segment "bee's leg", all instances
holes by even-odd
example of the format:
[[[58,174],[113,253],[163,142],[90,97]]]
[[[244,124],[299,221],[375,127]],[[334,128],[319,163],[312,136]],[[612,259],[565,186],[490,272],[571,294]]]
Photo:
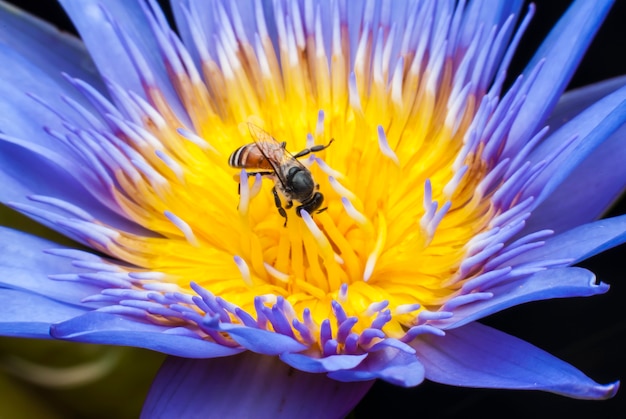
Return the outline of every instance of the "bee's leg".
[[[284,227],[286,226],[287,222],[287,214],[285,210],[282,206],[282,203],[275,187],[272,188],[273,197],[274,195],[275,204],[280,215],[285,218]]]
[[[331,145],[334,140],[335,139],[331,139],[329,143],[326,145],[316,145],[310,148],[305,149],[299,152],[292,157],[296,158],[299,158],[307,155],[311,153],[319,152],[327,148]]]
[[[274,172],[268,172],[246,172],[247,177],[253,177],[259,174],[262,176],[270,176],[274,174]],[[241,184],[239,182],[240,178],[238,173],[237,175],[234,175],[234,180],[238,182],[238,194],[240,195],[241,188]]]
[[[285,206],[286,209],[290,209],[293,205],[293,201],[291,200],[287,201],[287,202]]]
[[[258,174],[262,176],[270,176],[275,174],[274,172],[268,171],[266,172],[246,172],[247,176],[249,177],[253,177],[257,175]]]

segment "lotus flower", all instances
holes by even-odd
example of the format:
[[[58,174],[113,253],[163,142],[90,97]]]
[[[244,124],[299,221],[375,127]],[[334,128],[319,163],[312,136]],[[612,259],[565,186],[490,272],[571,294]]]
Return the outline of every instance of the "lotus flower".
[[[609,289],[592,272],[572,265],[626,240],[626,217],[596,220],[625,187],[624,149],[618,130],[626,120],[626,89],[621,78],[561,96],[584,52],[609,9],[611,1],[575,1],[521,74],[505,89],[508,64],[535,8],[523,9],[520,1],[219,1],[172,0],[176,33],[155,1],[60,0],[85,44],[5,5],[1,7],[0,168],[2,202],[77,242],[68,247],[9,228],[0,229],[0,331],[3,335],[141,347],[170,354],[154,383],[143,410],[143,417],[302,416],[343,417],[377,379],[409,388],[427,380],[456,386],[543,390],[583,400],[613,397],[619,383],[600,385],[572,366],[522,340],[478,323],[480,319],[518,304],[545,299],[597,295]]]

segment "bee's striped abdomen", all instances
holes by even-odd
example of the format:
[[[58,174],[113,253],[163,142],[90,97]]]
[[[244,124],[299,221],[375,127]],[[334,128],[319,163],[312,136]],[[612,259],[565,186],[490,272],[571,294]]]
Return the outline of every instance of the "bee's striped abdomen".
[[[240,147],[236,150],[230,155],[228,163],[231,167],[238,168],[245,168],[246,155],[248,154],[247,147],[248,149],[249,145],[245,145]]]
[[[273,171],[274,168],[255,143],[251,143],[240,147],[231,154],[228,162],[231,167],[256,170],[264,170]]]

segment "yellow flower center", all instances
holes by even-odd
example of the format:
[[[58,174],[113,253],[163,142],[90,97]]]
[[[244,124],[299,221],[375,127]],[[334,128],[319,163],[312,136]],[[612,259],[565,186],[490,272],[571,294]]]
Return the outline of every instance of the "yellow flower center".
[[[462,265],[471,239],[486,229],[496,212],[480,184],[492,166],[481,159],[482,145],[468,148],[464,138],[476,112],[476,96],[457,90],[454,75],[463,56],[427,66],[416,64],[415,52],[407,52],[394,64],[369,58],[380,52],[371,34],[365,34],[359,44],[352,74],[347,59],[348,40],[345,30],[329,56],[312,36],[295,46],[283,39],[276,53],[268,36],[262,37],[256,48],[242,41],[233,52],[224,52],[219,63],[206,58],[202,62],[202,76],[189,66],[185,72],[172,72],[171,77],[193,126],[185,126],[157,89],[147,88],[153,111],[143,121],[143,131],[119,132],[119,136],[146,160],[134,170],[118,170],[115,197],[130,219],[159,235],[146,238],[124,232],[115,245],[103,250],[135,266],[134,270],[160,272],[159,282],[169,282],[192,295],[191,281],[249,313],[254,313],[255,297],[262,296],[269,306],[280,296],[292,305],[298,320],[308,308],[316,325],[332,316],[332,300],[340,301],[347,315],[359,319],[353,330],[358,333],[370,325],[382,303],[387,300],[392,319],[383,329],[388,336],[399,337],[417,322],[417,315],[423,310],[436,311],[457,292],[465,279],[479,272],[470,272]],[[245,123],[252,122],[282,143],[292,155],[310,146],[332,143],[326,150],[301,158],[324,196],[325,212],[297,215],[294,207],[287,210],[287,226],[277,209],[272,191],[276,178],[249,175],[227,165],[230,154],[240,147],[254,141]]]

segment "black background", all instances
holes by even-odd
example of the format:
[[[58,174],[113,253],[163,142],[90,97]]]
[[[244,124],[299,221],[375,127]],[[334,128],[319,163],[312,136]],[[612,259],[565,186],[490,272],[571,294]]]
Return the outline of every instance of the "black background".
[[[575,365],[598,382],[606,383],[621,379],[626,380],[626,367],[623,359],[626,352],[626,247],[622,246],[587,261],[582,265],[593,270],[603,282],[609,283],[612,287],[608,294],[590,298],[555,300],[527,304],[490,317],[486,323],[526,340]],[[378,381],[352,414],[357,418],[401,416],[415,418],[497,417],[516,418],[570,417],[617,418],[626,417],[626,389],[620,391],[614,399],[600,402],[574,400],[546,393],[515,391],[456,388],[427,382],[415,388],[404,389]],[[626,2],[620,0],[614,7],[570,84],[570,89],[626,73]],[[514,75],[520,72],[542,40],[571,2],[563,0],[536,1],[537,12],[519,48],[510,73]],[[73,31],[71,23],[54,1],[11,1],[68,31]],[[626,213],[626,202],[620,202],[609,215]]]

